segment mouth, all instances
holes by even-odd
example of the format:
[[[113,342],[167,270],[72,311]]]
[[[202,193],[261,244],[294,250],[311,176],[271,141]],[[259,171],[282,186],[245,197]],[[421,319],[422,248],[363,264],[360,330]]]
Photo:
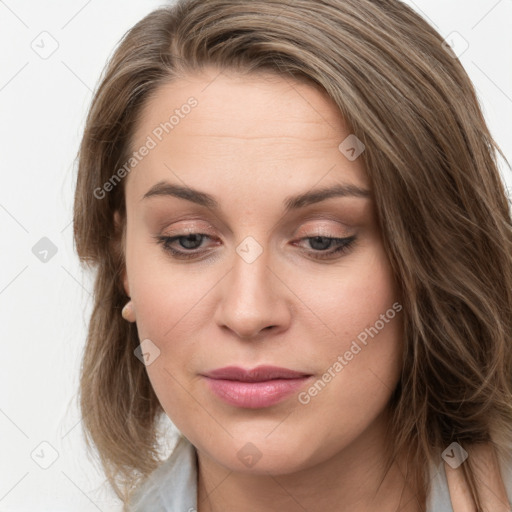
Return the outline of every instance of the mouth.
[[[231,366],[214,370],[202,375],[205,379],[210,391],[226,403],[238,407],[252,409],[264,408],[281,402],[300,389],[313,376],[304,372],[299,372],[294,370],[272,366],[260,366],[249,370],[239,367]]]

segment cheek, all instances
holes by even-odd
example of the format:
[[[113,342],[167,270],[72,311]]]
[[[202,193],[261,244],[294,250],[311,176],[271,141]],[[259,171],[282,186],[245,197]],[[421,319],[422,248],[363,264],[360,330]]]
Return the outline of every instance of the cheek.
[[[194,398],[194,384],[191,379],[197,378],[195,369],[206,367],[210,350],[205,344],[205,335],[201,333],[203,327],[212,323],[212,312],[209,297],[223,274],[189,266],[172,264],[160,247],[132,252],[131,260],[127,264],[130,274],[131,290],[136,313],[137,330],[140,341],[151,340],[150,346],[158,355],[146,368],[152,386],[166,412],[178,428],[186,428],[187,418],[198,418],[207,422],[208,418],[202,416],[206,411]]]
[[[398,330],[399,322],[392,320],[400,314],[392,306],[399,299],[391,268],[381,245],[375,242],[369,250],[363,251],[351,260],[347,259],[347,266],[335,268],[330,272],[317,275],[310,275],[294,281],[301,284],[297,293],[328,330],[326,341],[331,350],[348,349],[352,340],[376,323],[382,337],[393,339],[400,338]],[[381,315],[386,315],[383,321]]]
[[[178,341],[183,337],[177,335],[184,324],[190,324],[191,320],[197,317],[201,309],[202,299],[215,284],[217,280],[213,274],[198,267],[193,268],[185,263],[181,264],[172,263],[170,258],[159,245],[148,236],[134,234],[126,240],[128,248],[126,258],[126,263],[130,280],[130,290],[135,309],[138,333],[141,340],[147,338],[157,340],[160,345],[163,340],[170,339]],[[144,232],[141,226],[139,231]],[[160,346],[162,350],[166,347]]]
[[[361,421],[367,421],[370,416],[384,407],[397,384],[401,370],[403,347],[402,324],[402,309],[391,269],[383,251],[380,247],[351,267],[350,273],[340,273],[331,279],[318,279],[303,283],[303,294],[312,289],[317,292],[308,294],[308,305],[328,328],[329,333],[316,348],[318,357],[322,361],[320,382],[306,390],[302,403],[308,402],[312,409],[334,408],[335,413],[342,422],[346,411],[358,411]]]

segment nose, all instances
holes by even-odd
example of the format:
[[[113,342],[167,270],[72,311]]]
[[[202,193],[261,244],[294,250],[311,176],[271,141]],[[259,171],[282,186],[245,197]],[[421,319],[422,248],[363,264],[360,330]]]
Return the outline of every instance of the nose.
[[[238,337],[246,340],[260,338],[267,332],[279,333],[287,329],[291,319],[291,315],[288,298],[291,296],[283,282],[287,279],[278,278],[275,271],[269,268],[265,252],[255,260],[249,263],[235,253],[233,267],[226,277],[222,281],[220,290],[221,296],[215,314],[215,322],[222,328],[226,328],[235,333]]]

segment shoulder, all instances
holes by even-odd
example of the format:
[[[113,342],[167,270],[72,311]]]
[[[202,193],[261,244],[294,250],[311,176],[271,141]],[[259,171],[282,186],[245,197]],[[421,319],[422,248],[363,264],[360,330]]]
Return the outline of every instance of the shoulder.
[[[135,492],[127,508],[128,512],[141,512],[149,510],[153,512],[161,512],[172,511],[187,512],[197,509],[197,457],[195,447],[181,434],[171,454],[139,487]]]

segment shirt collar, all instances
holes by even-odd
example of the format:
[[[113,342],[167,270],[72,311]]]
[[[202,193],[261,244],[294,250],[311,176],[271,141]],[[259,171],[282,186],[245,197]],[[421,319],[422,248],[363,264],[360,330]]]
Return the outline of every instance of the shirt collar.
[[[177,442],[169,458],[160,465],[144,482],[134,495],[129,508],[130,512],[146,512],[150,510],[154,512],[197,512],[197,453],[195,448],[186,437],[180,434]]]

